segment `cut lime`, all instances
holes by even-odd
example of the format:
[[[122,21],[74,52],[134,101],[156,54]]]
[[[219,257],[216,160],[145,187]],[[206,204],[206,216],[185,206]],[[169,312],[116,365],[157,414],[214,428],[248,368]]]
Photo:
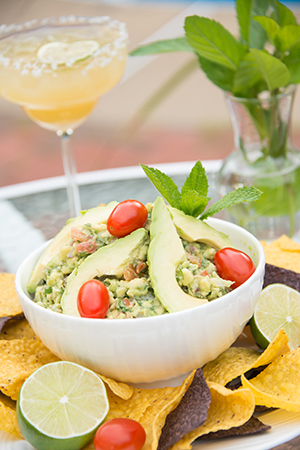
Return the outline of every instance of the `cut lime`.
[[[79,450],[91,440],[100,424],[104,421],[109,409],[109,404],[105,387],[103,381],[92,371],[74,363],[59,361],[43,366],[33,373],[24,383],[21,388],[17,405],[17,419],[20,430],[24,438],[38,450],[65,450],[69,449]]]
[[[283,284],[272,284],[264,288],[262,292],[254,311],[254,314],[250,322],[250,326],[253,337],[262,348],[266,348],[281,328],[283,327],[289,339],[289,345],[292,350],[300,345],[300,293],[297,291]]]
[[[53,63],[59,65],[65,64],[69,61],[74,62],[79,61],[85,59],[93,54],[99,47],[99,43],[93,40],[85,40],[83,41],[78,41],[70,43],[56,42],[47,43],[38,49],[37,55],[38,59],[43,62],[49,64]]]

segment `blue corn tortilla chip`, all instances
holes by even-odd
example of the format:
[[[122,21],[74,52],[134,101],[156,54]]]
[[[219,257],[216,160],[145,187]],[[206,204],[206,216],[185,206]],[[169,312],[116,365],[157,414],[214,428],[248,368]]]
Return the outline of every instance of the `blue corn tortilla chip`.
[[[266,263],[265,268],[265,272],[263,288],[271,284],[284,284],[300,292],[300,273],[295,272],[287,269],[281,268],[271,264]]]
[[[161,434],[157,450],[165,450],[181,439],[186,434],[201,426],[206,421],[209,407],[211,402],[211,393],[203,375],[202,369],[197,369],[192,382],[178,406],[167,416],[166,421]]]
[[[271,428],[271,426],[267,425],[262,422],[256,417],[252,416],[246,423],[240,426],[231,428],[227,430],[217,430],[219,431],[209,433],[198,438],[197,440],[208,440],[226,438],[226,437],[241,436],[251,435],[263,432],[265,432]]]

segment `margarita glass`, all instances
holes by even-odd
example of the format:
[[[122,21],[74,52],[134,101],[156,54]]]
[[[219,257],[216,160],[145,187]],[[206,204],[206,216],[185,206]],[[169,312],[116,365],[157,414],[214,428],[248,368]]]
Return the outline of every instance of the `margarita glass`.
[[[61,137],[62,157],[67,186],[70,213],[71,217],[78,215],[81,208],[78,186],[76,182],[76,169],[74,157],[70,142],[70,137],[75,129],[88,117],[100,97],[114,87],[122,77],[125,68],[128,36],[125,24],[107,17],[81,17],[70,16],[36,20],[19,25],[1,25],[0,30],[0,95],[7,100],[20,105],[28,116],[40,126],[54,131]]]

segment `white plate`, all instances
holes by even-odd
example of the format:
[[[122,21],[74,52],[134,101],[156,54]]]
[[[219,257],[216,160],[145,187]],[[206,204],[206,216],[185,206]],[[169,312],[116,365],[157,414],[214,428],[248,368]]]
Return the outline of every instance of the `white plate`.
[[[282,410],[276,410],[259,416],[264,423],[272,426],[270,431],[264,433],[251,436],[228,438],[215,441],[199,441],[194,443],[191,450],[254,450],[266,450],[271,449],[294,438],[300,434],[300,413],[293,413]],[[24,441],[18,440],[6,433],[0,431],[0,450],[34,450],[31,445]]]

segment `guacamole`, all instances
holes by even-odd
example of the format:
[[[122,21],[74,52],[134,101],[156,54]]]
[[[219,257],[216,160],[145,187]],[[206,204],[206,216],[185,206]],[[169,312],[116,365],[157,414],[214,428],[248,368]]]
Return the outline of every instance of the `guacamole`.
[[[103,282],[109,292],[109,307],[106,315],[106,319],[121,319],[147,317],[165,314],[169,312],[156,295],[149,275],[148,258],[148,253],[151,236],[150,232],[152,216],[152,204],[148,204],[148,220],[144,227],[145,239],[141,240],[133,256],[126,261],[121,273],[114,272],[94,275],[92,276]],[[38,284],[33,300],[42,307],[47,308],[59,313],[63,313],[62,300],[70,274],[75,274],[79,280],[80,267],[84,261],[91,261],[98,250],[104,247],[110,248],[114,242],[124,238],[116,238],[109,233],[105,223],[92,226],[89,222],[81,226],[71,228],[70,241],[60,248],[59,252],[45,267],[42,280]],[[183,292],[196,299],[204,299],[210,301],[222,296],[231,290],[231,282],[220,278],[214,264],[215,248],[206,243],[200,242],[190,242],[182,238],[177,232],[176,234],[182,248],[183,257],[175,270],[176,281]],[[162,260],[162,277],[164,263]],[[130,254],[126,251],[126,255]]]
[[[109,234],[104,223],[94,228],[89,222],[80,227],[72,227],[70,234],[71,238],[70,242],[62,247],[54,259],[52,259],[44,269],[43,278],[37,286],[34,298],[35,302],[44,307],[57,312],[62,312],[61,303],[61,298],[64,292],[67,276],[80,266],[83,261],[90,255],[100,248],[113,242],[115,238]]]
[[[188,259],[177,267],[176,276],[178,283],[187,294],[195,297],[209,300],[213,300],[224,295],[230,291],[230,287],[233,283],[231,281],[225,280],[219,277],[215,264],[213,263],[216,250],[206,244],[197,242],[192,242],[192,243],[182,240],[183,245]]]

